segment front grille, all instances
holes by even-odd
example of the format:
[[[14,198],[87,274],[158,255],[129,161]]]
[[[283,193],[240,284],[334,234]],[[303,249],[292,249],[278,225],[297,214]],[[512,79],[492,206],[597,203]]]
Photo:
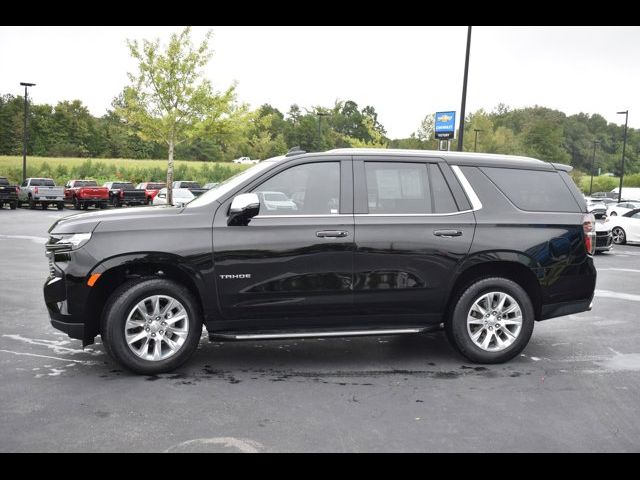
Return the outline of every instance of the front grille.
[[[602,247],[607,247],[611,245],[612,241],[612,236],[610,231],[603,231],[599,232],[596,232],[596,246],[597,248]]]

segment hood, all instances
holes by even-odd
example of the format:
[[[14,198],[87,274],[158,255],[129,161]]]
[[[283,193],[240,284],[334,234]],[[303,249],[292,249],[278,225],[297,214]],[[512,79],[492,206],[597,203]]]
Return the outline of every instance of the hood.
[[[136,229],[136,224],[141,229],[146,229],[150,223],[167,222],[173,221],[183,210],[172,206],[156,206],[154,207],[142,207],[83,213],[67,216],[56,221],[49,229],[49,233],[87,233],[95,231],[112,231]]]

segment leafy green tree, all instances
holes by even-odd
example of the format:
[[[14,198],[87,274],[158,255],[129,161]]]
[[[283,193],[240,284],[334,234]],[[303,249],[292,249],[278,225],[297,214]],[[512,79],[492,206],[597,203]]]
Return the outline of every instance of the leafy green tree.
[[[128,41],[130,53],[138,64],[138,74],[129,74],[131,85],[124,90],[124,107],[117,112],[136,129],[141,138],[166,143],[168,150],[167,187],[167,202],[172,203],[172,185],[174,174],[174,157],[175,147],[189,139],[199,138],[216,129],[216,123],[223,120],[233,113],[233,108],[235,85],[220,93],[214,92],[210,81],[204,78],[202,68],[206,66],[213,54],[209,49],[210,31],[198,46],[194,47],[191,40],[191,29],[188,27],[178,34],[172,34],[166,48],[161,48],[159,40]]]

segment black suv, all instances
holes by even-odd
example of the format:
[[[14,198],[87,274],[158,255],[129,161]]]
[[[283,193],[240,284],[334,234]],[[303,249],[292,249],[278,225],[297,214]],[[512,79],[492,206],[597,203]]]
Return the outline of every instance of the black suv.
[[[51,228],[47,249],[51,271],[43,290],[53,326],[88,345],[100,334],[107,353],[134,372],[150,374],[172,370],[187,360],[197,348],[204,323],[212,340],[246,340],[420,333],[444,323],[449,340],[467,359],[484,364],[508,361],[524,349],[532,333],[534,321],[590,310],[597,276],[592,257],[595,246],[594,218],[586,210],[585,200],[567,173],[571,167],[523,157],[423,151],[345,149],[317,153],[296,152],[264,161],[218,185],[183,208],[161,207],[80,214],[58,220]]]

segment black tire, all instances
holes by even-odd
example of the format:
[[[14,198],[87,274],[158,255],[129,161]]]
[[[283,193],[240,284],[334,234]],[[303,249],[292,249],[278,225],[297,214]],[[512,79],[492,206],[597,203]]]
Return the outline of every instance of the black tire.
[[[188,360],[196,350],[202,333],[202,321],[199,307],[193,295],[183,286],[171,280],[160,278],[144,278],[129,281],[120,286],[110,297],[104,309],[101,324],[101,337],[106,351],[111,355],[113,359],[127,369],[139,374],[152,375],[171,371],[177,368]],[[130,311],[139,302],[152,295],[168,295],[179,301],[186,309],[189,320],[189,332],[183,345],[175,354],[163,360],[153,361],[142,359],[132,352],[126,342],[124,331],[125,322]]]
[[[613,243],[615,244],[622,245],[626,244],[626,234],[625,230],[621,227],[615,227],[612,229]]]
[[[41,205],[41,209],[43,210],[47,210],[47,209],[49,205],[48,203],[44,202],[42,202]]]
[[[114,195],[112,198],[112,203],[115,208],[121,208],[122,205],[121,204],[118,197]]]
[[[527,345],[532,334],[535,320],[532,302],[525,290],[518,284],[508,279],[500,277],[492,277],[479,280],[469,286],[457,297],[450,316],[445,324],[445,331],[450,342],[460,353],[472,362],[486,364],[503,363],[517,356]],[[502,292],[510,295],[519,304],[522,315],[522,325],[520,333],[514,342],[503,350],[493,352],[482,349],[473,342],[467,330],[467,315],[473,304],[481,295],[490,292]]]
[[[617,214],[614,210],[613,212],[611,212],[610,216],[617,216]]]
[[[89,206],[89,204],[88,203],[84,203],[83,205],[82,203],[82,209],[84,210],[88,210]]]
[[[81,206],[77,198],[77,197],[74,196],[73,199],[73,208],[76,210],[80,210]]]
[[[28,204],[30,209],[33,210],[36,208],[36,204],[31,196],[32,195],[29,195],[28,200]]]
[[[19,201],[17,203],[17,208],[22,208],[22,203],[23,202]]]
[[[104,209],[107,208],[107,204],[103,202],[102,202],[98,204],[98,208],[100,209]]]
[[[11,202],[10,204],[10,208],[11,210],[15,210],[17,207],[17,202]]]
[[[60,212],[61,211],[64,209],[64,204],[63,202],[59,202],[58,204],[57,202],[57,208]]]

